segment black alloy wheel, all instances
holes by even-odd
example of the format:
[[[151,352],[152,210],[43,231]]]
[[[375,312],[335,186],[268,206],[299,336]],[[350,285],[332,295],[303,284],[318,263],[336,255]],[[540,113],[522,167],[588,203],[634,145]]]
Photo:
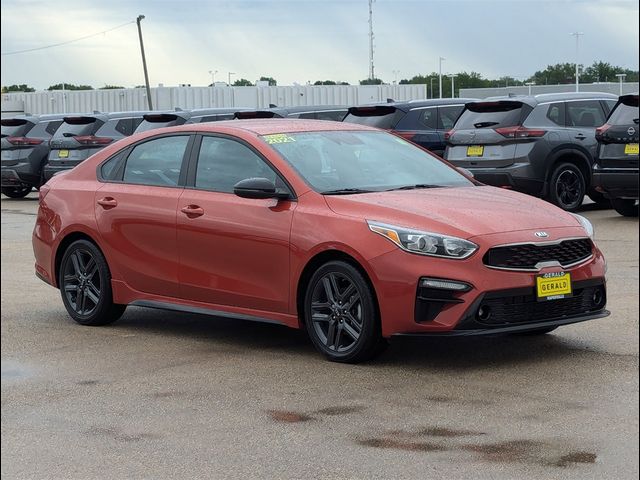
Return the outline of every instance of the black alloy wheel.
[[[307,329],[311,339],[318,350],[332,361],[355,363],[366,360],[378,353],[385,342],[381,339],[379,320],[374,298],[368,283],[359,271],[348,263],[340,261],[332,261],[325,264],[317,270],[310,280],[305,298],[305,317]]]
[[[10,198],[23,198],[27,196],[32,190],[32,186],[23,186],[19,187],[1,187],[1,193]]]
[[[111,276],[105,258],[97,247],[92,243],[86,240],[78,240],[70,245],[62,258],[59,276],[59,284],[64,305],[72,318],[80,324],[94,326],[108,324],[118,319],[124,312],[126,306],[112,303]]]
[[[561,163],[555,170],[551,177],[550,185],[549,200],[556,205],[566,211],[574,211],[582,204],[586,191],[586,185],[584,177],[581,171],[576,165],[569,163]]]

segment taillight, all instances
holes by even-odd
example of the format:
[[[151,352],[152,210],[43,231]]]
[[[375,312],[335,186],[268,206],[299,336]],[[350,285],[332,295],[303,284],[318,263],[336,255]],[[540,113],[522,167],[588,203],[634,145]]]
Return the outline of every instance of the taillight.
[[[110,143],[115,139],[107,137],[98,137],[91,135],[85,136],[74,136],[73,138],[79,143],[83,145],[106,145]]]
[[[414,137],[416,136],[417,132],[411,131],[395,131],[396,134],[409,141],[413,141]]]
[[[44,142],[42,139],[23,137],[6,137],[6,140],[13,145],[21,146],[38,145]]]
[[[546,134],[546,130],[540,129],[530,129],[525,127],[519,126],[512,126],[508,127],[495,128],[495,131],[501,135],[507,138],[511,138],[515,139],[520,138],[532,138],[541,137]]]
[[[452,137],[455,132],[452,128],[451,130],[446,131],[444,134],[444,140],[447,141]]]
[[[47,194],[48,194],[50,190],[50,186],[46,185],[48,184],[44,184],[40,186],[39,191],[39,202],[42,202],[45,198]]]
[[[601,140],[604,134],[607,130],[611,128],[611,124],[605,124],[595,129],[595,136],[597,140]]]

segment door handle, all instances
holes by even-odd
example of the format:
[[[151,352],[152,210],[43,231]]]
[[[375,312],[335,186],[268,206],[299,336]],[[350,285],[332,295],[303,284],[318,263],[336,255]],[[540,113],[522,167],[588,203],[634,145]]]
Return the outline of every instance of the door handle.
[[[111,197],[105,197],[103,198],[98,200],[97,203],[105,209],[108,209],[113,208],[117,206],[117,201],[115,198]]]
[[[576,134],[575,138],[581,140],[585,139],[587,137],[583,134],[581,133],[577,133],[579,134]]]
[[[181,208],[181,212],[185,214],[187,217],[192,218],[198,217],[204,215],[204,209],[197,205],[188,205],[186,206]]]

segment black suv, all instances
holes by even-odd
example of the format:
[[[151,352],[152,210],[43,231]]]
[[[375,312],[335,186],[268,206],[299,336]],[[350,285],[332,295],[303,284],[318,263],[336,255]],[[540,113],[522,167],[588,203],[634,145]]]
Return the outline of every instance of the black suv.
[[[620,96],[604,125],[596,129],[596,138],[599,144],[597,155],[593,169],[593,181],[595,188],[609,198],[615,210],[622,215],[638,217],[639,145],[639,98],[638,93]]]
[[[91,114],[69,115],[65,116],[62,124],[50,141],[50,150],[47,164],[44,168],[44,177],[47,181],[57,172],[67,170],[72,168],[112,142],[126,137],[132,134],[142,122],[145,112],[117,112],[106,114],[99,113]]]
[[[452,128],[457,118],[463,110],[465,103],[472,101],[474,99],[454,98],[448,99],[416,100],[404,102],[391,102],[351,107],[343,121],[353,123],[367,125],[391,131],[441,156],[445,149],[445,132]]]
[[[567,211],[573,211],[581,205],[586,193],[596,202],[608,201],[603,195],[592,188],[591,173],[597,148],[595,129],[603,124],[617,100],[616,96],[604,93],[560,93],[529,96],[512,96],[488,98],[482,101],[468,103],[451,131],[447,133],[448,144],[444,157],[456,166],[467,168],[483,183],[517,190],[545,198]]]
[[[0,120],[2,130],[1,151],[1,190],[4,195],[13,198],[21,198],[27,195],[34,187],[39,188],[44,181],[43,174],[43,168],[47,160],[49,152],[49,141],[63,121],[63,115],[24,115]]]

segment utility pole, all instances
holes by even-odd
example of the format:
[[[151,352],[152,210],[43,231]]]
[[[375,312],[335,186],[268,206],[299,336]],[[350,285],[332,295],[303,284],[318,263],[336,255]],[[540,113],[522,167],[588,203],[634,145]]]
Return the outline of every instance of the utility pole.
[[[214,87],[215,85],[215,74],[219,72],[216,70],[209,70],[209,74],[211,74],[211,86]]]
[[[136,20],[139,36],[140,46],[144,72],[146,89],[147,97],[147,101],[149,110],[153,110],[151,94],[148,74],[145,54],[142,34],[141,25],[141,20],[146,17],[143,15],[139,15]]]
[[[623,83],[626,76],[626,74],[616,74],[616,78],[617,76],[619,80],[619,95],[621,96],[623,93]]]
[[[439,98],[442,98],[442,61],[447,60],[443,57],[439,57]]]
[[[234,73],[236,72],[228,72],[228,85],[230,88],[231,84],[231,76],[236,74]]]
[[[397,84],[398,82],[398,76],[400,72],[399,70],[393,70],[392,72],[394,75],[395,81],[394,79],[394,84]]]
[[[431,94],[430,98],[432,98],[434,97],[433,90],[433,82],[434,78],[432,77],[430,77],[430,90]]]
[[[369,61],[369,79],[372,80],[375,78],[374,69],[374,44],[373,21],[373,15],[372,6],[374,0],[369,0]]]
[[[536,83],[534,82],[528,82],[524,84],[527,86],[528,86],[528,95],[531,96],[532,92],[532,86],[536,85]]]
[[[576,40],[576,61],[575,68],[576,92],[579,92],[579,37],[585,34],[582,32],[574,32],[569,35],[575,36]]]
[[[456,75],[455,74],[451,74],[453,75],[450,75],[451,79],[451,90],[452,90],[451,94],[451,98],[455,98],[455,89],[454,84],[455,86],[454,80]]]

